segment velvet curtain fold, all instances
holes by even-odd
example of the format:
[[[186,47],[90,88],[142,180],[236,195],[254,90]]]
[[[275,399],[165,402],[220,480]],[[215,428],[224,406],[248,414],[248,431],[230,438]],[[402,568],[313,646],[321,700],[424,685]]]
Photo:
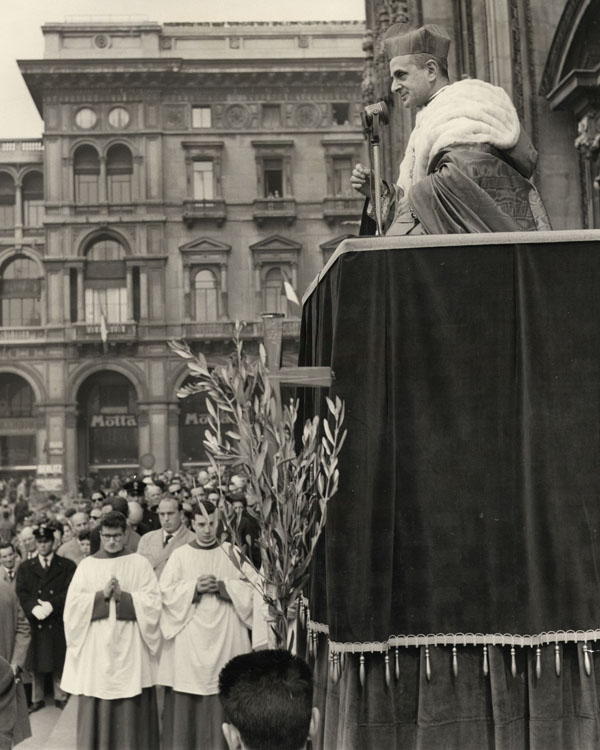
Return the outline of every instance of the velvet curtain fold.
[[[300,365],[330,365],[336,376],[330,393],[345,400],[349,435],[340,460],[340,491],[332,502],[310,590],[310,618],[326,626],[335,650],[353,642],[385,644],[392,635],[469,634],[524,636],[550,632],[549,643],[559,631],[595,631],[600,628],[599,533],[600,521],[600,265],[597,242],[559,242],[375,250],[344,253],[321,280],[304,305]],[[353,722],[356,705],[363,705],[360,691],[349,683],[343,705],[344,722]],[[323,392],[304,390],[302,401],[305,417],[323,411]],[[528,726],[515,734],[531,739],[533,715],[530,706],[512,721],[527,720]],[[464,692],[464,700],[481,700],[479,681]],[[597,732],[597,701],[591,698],[589,719]],[[588,695],[594,677],[585,680],[579,696]],[[454,747],[400,743],[397,747]],[[554,646],[544,647],[544,660],[553,657]],[[339,748],[368,747],[359,743],[337,744]],[[419,695],[417,676],[408,692]],[[524,678],[528,697],[536,687]],[[506,694],[519,703],[512,687]],[[504,648],[497,659],[508,659]]]

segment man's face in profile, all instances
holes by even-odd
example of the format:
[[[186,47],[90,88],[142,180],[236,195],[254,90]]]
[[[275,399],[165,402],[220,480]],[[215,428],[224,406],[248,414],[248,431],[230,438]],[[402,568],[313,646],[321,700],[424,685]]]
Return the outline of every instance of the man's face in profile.
[[[431,96],[436,79],[427,67],[418,67],[413,61],[413,55],[403,55],[392,59],[390,63],[390,73],[392,78],[391,89],[392,93],[397,93],[400,97],[403,108],[416,108],[424,106]]]

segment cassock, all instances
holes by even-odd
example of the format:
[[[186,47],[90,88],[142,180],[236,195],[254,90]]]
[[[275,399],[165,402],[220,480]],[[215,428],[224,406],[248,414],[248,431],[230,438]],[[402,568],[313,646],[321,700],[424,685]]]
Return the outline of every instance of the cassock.
[[[31,732],[25,692],[22,683],[10,678],[12,671],[10,665],[17,665],[21,670],[24,668],[31,637],[30,625],[11,586],[7,583],[0,581],[0,656],[8,663],[10,671],[6,673],[6,686],[0,699],[0,717],[0,749],[4,742],[10,747],[9,741],[16,744],[31,736]]]
[[[478,79],[465,79],[439,89],[416,115],[415,126],[410,136],[395,187],[385,185],[382,208],[384,229],[386,235],[465,233],[552,229],[536,187],[530,182],[537,160],[537,153],[520,124],[515,107],[503,89]],[[374,234],[372,207],[363,216],[360,234]]]
[[[154,659],[160,644],[159,620],[161,608],[161,598],[157,580],[148,561],[142,556],[123,550],[112,557],[104,550],[84,559],[77,568],[67,595],[64,614],[67,651],[61,687],[66,691],[80,696],[78,705],[77,750],[95,750],[99,748],[118,748],[122,750],[153,750],[158,747],[157,709],[154,691],[156,664]],[[118,578],[122,592],[120,602],[104,601],[103,588],[112,576]]]
[[[226,747],[221,728],[223,717],[218,695],[218,678],[221,668],[234,656],[250,651],[252,647],[249,629],[253,630],[254,645],[266,641],[266,631],[254,589],[249,581],[257,579],[257,573],[250,565],[244,565],[242,574],[229,558],[231,547],[227,542],[204,549],[194,541],[172,552],[159,580],[164,603],[160,623],[164,639],[159,662],[158,683],[167,686],[163,727],[163,750],[176,749],[219,750]],[[196,594],[196,583],[199,576],[211,574],[221,583],[219,594]]]

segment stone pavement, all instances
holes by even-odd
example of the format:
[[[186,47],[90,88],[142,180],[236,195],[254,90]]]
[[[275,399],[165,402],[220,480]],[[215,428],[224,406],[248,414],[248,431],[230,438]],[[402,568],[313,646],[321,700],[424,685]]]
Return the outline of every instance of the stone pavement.
[[[63,712],[54,707],[51,700],[47,700],[47,706],[42,710],[30,715],[32,736],[17,746],[18,750],[76,750],[76,731],[77,697],[72,696]]]

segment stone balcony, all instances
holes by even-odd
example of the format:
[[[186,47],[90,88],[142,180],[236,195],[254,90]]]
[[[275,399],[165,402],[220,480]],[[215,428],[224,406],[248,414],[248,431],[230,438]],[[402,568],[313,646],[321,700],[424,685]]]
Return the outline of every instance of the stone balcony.
[[[183,220],[187,227],[199,222],[214,221],[220,228],[226,219],[227,215],[226,205],[224,199],[214,199],[210,200],[186,200],[183,204]]]
[[[203,339],[219,339],[228,340],[233,338],[234,328],[234,321],[218,321],[216,322],[189,322],[183,324],[183,338],[188,340]],[[242,334],[242,338],[247,339],[261,339],[263,336],[263,325],[262,321],[247,321]],[[300,319],[289,319],[283,321],[283,334],[284,338],[297,338],[300,334]]]
[[[124,342],[137,340],[138,336],[138,324],[134,322],[107,323],[107,342]],[[99,323],[74,323],[70,329],[72,333],[72,339],[78,343],[101,343],[101,327]]]
[[[289,226],[295,222],[297,214],[295,199],[281,198],[260,198],[254,200],[252,206],[252,215],[254,220],[258,226],[262,226],[265,222],[276,220],[286,222]]]
[[[64,327],[53,326],[17,326],[13,327],[0,327],[0,345],[15,344],[23,344],[55,342],[61,342],[65,339]]]
[[[323,217],[326,222],[331,225],[337,221],[354,220],[359,220],[361,215],[364,199],[359,196],[348,196],[344,197],[328,197],[323,200]]]

